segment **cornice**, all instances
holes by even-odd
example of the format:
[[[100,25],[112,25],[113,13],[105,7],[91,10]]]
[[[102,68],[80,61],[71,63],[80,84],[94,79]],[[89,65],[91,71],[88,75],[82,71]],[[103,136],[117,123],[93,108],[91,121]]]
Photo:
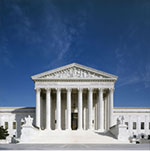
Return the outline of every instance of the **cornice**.
[[[70,79],[39,79],[41,78],[33,80],[36,82],[38,81],[47,82],[47,81],[52,82],[116,82],[116,80],[114,79],[108,79],[110,78],[102,79],[72,79],[74,78]]]
[[[113,113],[137,113],[135,114],[140,113],[150,113],[150,111],[139,111],[141,110],[135,111],[127,110],[125,111],[113,111]]]
[[[21,110],[23,111],[19,111],[13,110],[15,111],[0,111],[0,113],[34,113],[35,111],[36,110],[29,111]]]
[[[0,113],[33,113],[35,111],[35,107],[0,107]]]
[[[35,107],[0,107],[0,111],[2,109],[35,109]]]
[[[114,109],[150,109],[150,107],[114,107]]]
[[[112,112],[117,113],[150,113],[150,107],[114,107],[114,111]]]

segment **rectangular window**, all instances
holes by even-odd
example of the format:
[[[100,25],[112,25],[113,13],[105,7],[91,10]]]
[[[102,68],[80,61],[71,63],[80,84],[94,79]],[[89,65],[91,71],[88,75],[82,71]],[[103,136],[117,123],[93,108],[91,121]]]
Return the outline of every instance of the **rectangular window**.
[[[144,129],[144,122],[141,122],[141,129]]]
[[[5,122],[5,129],[8,129],[8,122]]]
[[[125,124],[127,127],[128,130],[128,122],[125,122]]]
[[[133,129],[136,129],[136,122],[133,122]]]
[[[13,129],[16,129],[16,122],[13,122]]]

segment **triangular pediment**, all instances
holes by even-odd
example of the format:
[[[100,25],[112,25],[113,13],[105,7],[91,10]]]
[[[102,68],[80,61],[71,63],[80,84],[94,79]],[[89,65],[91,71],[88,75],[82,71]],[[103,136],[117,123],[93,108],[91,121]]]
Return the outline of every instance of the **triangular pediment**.
[[[33,76],[32,77],[33,80],[40,79],[42,80],[47,79],[67,79],[65,80],[70,79],[112,79],[117,80],[117,76],[115,76],[111,74],[106,73],[92,68],[84,66],[79,64],[74,63],[72,64],[55,69]]]

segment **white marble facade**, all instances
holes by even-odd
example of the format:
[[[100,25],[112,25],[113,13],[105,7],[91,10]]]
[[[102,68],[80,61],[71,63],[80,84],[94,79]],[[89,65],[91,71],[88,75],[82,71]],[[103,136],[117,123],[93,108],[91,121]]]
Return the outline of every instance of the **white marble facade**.
[[[106,73],[87,67],[74,63],[69,65],[33,76],[31,77],[35,83],[36,97],[36,126],[42,129],[61,130],[67,130],[65,129],[74,130],[78,129],[81,130],[85,130],[89,129],[98,130],[102,131],[107,130],[112,126],[113,122],[113,102],[114,84],[118,77],[107,73]]]
[[[20,137],[21,133],[21,126],[23,122],[25,117],[29,115],[34,118],[34,126],[42,130],[69,130],[73,131],[78,130],[96,130],[101,132],[108,131],[111,126],[115,125],[118,117],[120,116],[124,116],[126,124],[128,125],[128,131],[131,136],[134,135],[138,136],[142,134],[146,135],[150,135],[150,108],[113,108],[114,96],[114,89],[117,76],[93,69],[79,64],[74,63],[69,65],[65,66],[39,74],[32,76],[32,80],[33,80],[35,84],[36,102],[36,108],[22,108],[16,107],[12,108],[8,107],[0,107],[0,125],[6,126],[6,121],[8,124],[8,129],[10,134]],[[16,122],[16,129],[13,125],[13,122]],[[133,121],[134,123],[134,130],[133,127]]]

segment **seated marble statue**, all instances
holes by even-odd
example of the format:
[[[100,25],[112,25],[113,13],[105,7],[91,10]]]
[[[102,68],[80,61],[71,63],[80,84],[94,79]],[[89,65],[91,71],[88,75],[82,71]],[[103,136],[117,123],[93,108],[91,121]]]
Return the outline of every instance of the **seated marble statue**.
[[[32,125],[33,123],[33,119],[29,114],[28,117],[25,117],[25,124],[24,122],[23,126],[34,126]]]
[[[117,124],[120,125],[120,124],[123,125],[124,123],[124,116],[119,116],[117,119]]]

